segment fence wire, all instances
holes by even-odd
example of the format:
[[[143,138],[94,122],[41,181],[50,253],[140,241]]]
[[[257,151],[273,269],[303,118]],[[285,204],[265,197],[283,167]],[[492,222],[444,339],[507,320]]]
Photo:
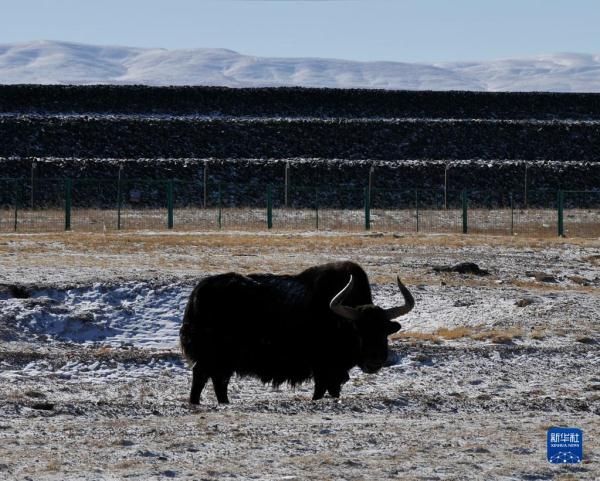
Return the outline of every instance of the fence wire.
[[[0,230],[7,231],[47,232],[65,230],[64,204],[65,179],[44,179],[43,181],[36,179],[32,182],[25,183],[19,179],[0,179],[0,204],[2,212],[0,216]]]
[[[600,191],[564,191],[564,198],[563,214],[564,222],[564,235],[570,237],[600,237]]]
[[[372,189],[370,197],[371,212],[370,225],[372,229],[388,231],[411,232],[430,232],[459,233],[463,231],[462,191],[426,190],[407,190],[403,191],[395,190]]]
[[[364,189],[346,186],[337,186],[333,189],[324,187],[291,186],[286,193],[283,189],[271,189],[272,211],[272,228],[284,230],[334,230],[353,231],[365,229],[365,204]]]
[[[304,231],[309,230],[362,231],[367,229],[392,232],[437,233],[461,233],[534,236],[600,237],[600,191],[568,191],[532,190],[528,192],[478,191],[446,191],[442,189],[372,189],[349,186],[267,186],[253,182],[207,185],[197,181],[130,179],[101,180],[97,179],[0,179],[0,232],[23,232],[135,230],[259,230]]]

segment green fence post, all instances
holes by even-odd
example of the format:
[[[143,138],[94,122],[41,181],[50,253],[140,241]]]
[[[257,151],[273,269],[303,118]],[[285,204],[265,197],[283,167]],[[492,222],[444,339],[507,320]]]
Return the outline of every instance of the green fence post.
[[[19,195],[18,194],[19,188],[19,184],[17,179],[15,179],[15,199],[14,220],[14,229],[15,233],[17,231],[18,223],[18,200]]]
[[[365,212],[365,230],[370,230],[370,191],[368,187],[367,186],[364,190]]]
[[[415,198],[416,218],[416,231],[418,234],[420,226],[419,223],[419,198],[418,189],[416,189],[415,192]]]
[[[510,195],[510,199],[511,219],[511,235],[514,235],[514,209],[513,194],[511,191]]]
[[[467,198],[467,191],[463,190],[461,195],[462,201],[462,230],[463,234],[467,234],[468,230],[468,214],[467,210],[468,208],[467,203],[468,205]]]
[[[222,227],[222,194],[221,185],[219,182],[218,191],[218,228],[221,229]]]
[[[121,167],[119,167],[119,176],[117,179],[117,230],[121,230],[121,211],[122,205],[121,196],[122,198],[121,191]]]
[[[316,226],[316,230],[319,230],[319,193],[318,188],[315,188],[315,206]]]
[[[71,230],[71,206],[72,200],[71,196],[72,192],[72,179],[66,179],[65,182],[65,230],[67,231]]]
[[[273,205],[272,204],[272,192],[271,185],[268,185],[267,190],[267,228],[270,229],[273,227],[272,210]]]
[[[117,230],[121,230],[121,215],[122,205],[121,180],[120,175],[118,179],[117,192]]]
[[[564,193],[561,189],[558,192],[557,212],[558,216],[558,237],[564,237]]]
[[[173,229],[174,222],[173,201],[173,180],[169,180],[167,183],[167,210],[168,208],[167,223],[168,229]]]

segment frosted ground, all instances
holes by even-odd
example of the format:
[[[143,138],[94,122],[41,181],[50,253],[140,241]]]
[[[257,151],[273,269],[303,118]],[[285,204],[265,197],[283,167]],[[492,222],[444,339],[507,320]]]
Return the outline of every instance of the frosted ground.
[[[0,235],[0,479],[73,480],[151,479],[448,479],[553,480],[598,479],[600,475],[600,321],[600,242],[596,240],[530,240],[506,237],[335,234],[151,233]],[[418,304],[402,321],[402,334],[391,343],[397,362],[374,376],[353,371],[340,400],[310,401],[313,385],[275,390],[249,379],[234,379],[230,390],[231,406],[217,406],[210,388],[197,408],[186,404],[191,374],[178,355],[177,332],[188,294],[201,276],[225,271],[293,273],[317,263],[350,258],[362,264],[370,275],[377,304],[388,306],[401,300],[393,281],[397,273],[411,289]],[[580,427],[585,433],[585,461],[580,465],[554,466],[545,461],[546,429],[554,425]],[[490,275],[463,274],[438,270],[465,261],[475,262]]]

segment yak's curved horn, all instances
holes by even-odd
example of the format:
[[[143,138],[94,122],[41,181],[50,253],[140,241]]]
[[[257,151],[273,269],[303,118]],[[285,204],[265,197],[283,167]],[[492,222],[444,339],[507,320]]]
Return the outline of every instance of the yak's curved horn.
[[[342,303],[352,289],[354,283],[352,275],[350,275],[350,279],[346,286],[331,300],[330,305],[330,309],[335,313],[347,319],[356,321],[359,317],[359,314],[357,310],[353,308],[346,306],[342,305]]]
[[[389,320],[399,317],[406,314],[412,310],[415,304],[414,299],[412,295],[409,291],[402,283],[398,276],[397,279],[398,285],[403,296],[404,297],[405,305],[391,308],[385,310]]]

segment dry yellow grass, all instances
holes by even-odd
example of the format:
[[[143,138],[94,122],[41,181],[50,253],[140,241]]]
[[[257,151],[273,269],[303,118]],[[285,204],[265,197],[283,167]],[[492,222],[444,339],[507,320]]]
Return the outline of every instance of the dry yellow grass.
[[[529,335],[529,337],[535,340],[542,340],[546,338],[547,337],[547,333],[545,329],[539,328],[535,328],[533,329],[532,329]]]
[[[122,232],[96,233],[64,232],[36,234],[0,234],[0,253],[16,241],[21,242],[20,252],[39,252],[39,247],[51,244],[62,244],[65,248],[108,249],[114,252],[128,252],[142,249],[153,250],[158,248],[219,247],[232,248],[250,247],[297,247],[322,250],[335,247],[396,246],[437,246],[450,247],[483,246],[498,247],[505,246],[541,248],[567,244],[600,247],[600,239],[574,239],[522,238],[499,236],[444,234],[408,234],[400,236],[363,233],[317,233],[309,235],[298,233],[267,232],[263,233],[239,232],[162,232],[124,231]],[[590,262],[597,262],[595,258]]]
[[[284,233],[211,232],[191,233],[164,232],[158,233],[140,232],[85,233],[71,232],[45,234],[0,234],[0,257],[9,262],[29,262],[37,267],[63,265],[93,266],[99,263],[115,263],[123,261],[114,259],[118,256],[137,256],[136,261],[151,264],[159,268],[190,265],[190,258],[204,264],[196,266],[208,270],[220,270],[223,261],[217,257],[226,255],[229,261],[235,260],[236,267],[243,271],[245,266],[251,270],[259,266],[261,271],[269,270],[278,271],[278,263],[273,254],[295,257],[294,262],[302,267],[302,262],[305,258],[307,265],[312,263],[310,256],[358,258],[368,249],[400,256],[403,249],[430,247],[460,248],[467,246],[489,246],[494,247],[509,246],[541,249],[570,242],[579,245],[600,246],[600,241],[578,239],[574,240],[550,239],[518,239],[506,237],[448,235],[406,235],[400,236],[338,233],[308,235]],[[447,283],[469,283],[475,286],[488,284],[490,279],[448,279]],[[403,279],[408,285],[424,281],[419,278]],[[386,279],[372,278],[376,282],[390,282],[386,275]],[[583,286],[572,286],[579,289],[590,289]]]
[[[132,271],[194,275],[232,270],[243,273],[256,272],[294,273],[312,265],[337,259],[353,259],[362,264],[369,274],[371,281],[379,284],[394,283],[397,273],[407,286],[439,284],[442,280],[447,286],[502,287],[507,284],[497,284],[495,276],[469,277],[434,274],[423,268],[402,268],[402,260],[407,252],[417,256],[426,256],[437,248],[460,251],[463,247],[502,248],[541,250],[567,244],[579,245],[592,248],[600,247],[600,240],[580,239],[529,239],[498,236],[447,234],[413,234],[397,235],[374,233],[334,233],[232,232],[115,231],[103,233],[64,232],[38,234],[0,234],[0,268],[4,267],[15,272],[28,269],[32,272],[40,270],[73,269],[93,275],[94,270],[111,272],[115,275],[126,275]],[[515,280],[512,285],[529,289],[556,290],[599,291],[597,287],[574,284],[551,285]]]
[[[101,346],[94,351],[96,351],[96,355],[100,357],[108,357],[110,356],[114,349],[110,346]]]
[[[127,470],[141,466],[143,463],[138,460],[132,459],[127,459],[116,463],[111,466],[115,470]]]
[[[475,340],[486,340],[498,344],[503,344],[512,342],[514,339],[518,339],[523,337],[523,332],[521,328],[510,328],[508,329],[496,329],[483,331],[472,335],[471,338]]]
[[[401,339],[419,341],[427,341],[435,343],[440,343],[443,339],[448,340],[454,340],[466,337],[472,337],[474,333],[472,328],[466,327],[458,327],[453,329],[441,328],[432,333],[414,332],[415,331],[402,332],[395,334],[390,338],[394,340]]]
[[[46,467],[46,471],[55,473],[61,471],[63,467],[63,462],[57,459],[52,459],[47,463]]]
[[[506,283],[515,287],[543,292],[555,292],[572,291],[590,293],[596,293],[599,289],[594,286],[587,286],[579,284],[560,284],[540,282],[535,280],[515,279],[511,279]]]
[[[592,265],[599,266],[600,266],[600,255],[593,255],[584,258],[581,260],[591,263]]]
[[[436,334],[441,337],[448,340],[460,339],[465,337],[469,337],[473,335],[473,329],[466,327],[456,327],[458,328],[449,329],[445,328],[441,328],[436,331]]]
[[[401,340],[419,342],[431,342],[437,344],[441,343],[441,338],[434,333],[430,333],[414,332],[409,331],[407,332],[401,332],[393,334],[390,338],[392,340]]]
[[[418,332],[412,331],[397,333],[391,336],[391,340],[420,341],[425,341],[438,344],[444,340],[450,341],[464,339],[466,338],[478,341],[487,341],[498,344],[509,343],[516,339],[524,337],[522,328],[494,329],[487,329],[478,326],[476,327],[459,327],[450,329],[446,328],[441,328],[431,333]],[[531,332],[530,337],[536,339],[540,339],[544,337],[533,337],[534,335],[539,336],[544,336],[543,331],[540,330]]]

